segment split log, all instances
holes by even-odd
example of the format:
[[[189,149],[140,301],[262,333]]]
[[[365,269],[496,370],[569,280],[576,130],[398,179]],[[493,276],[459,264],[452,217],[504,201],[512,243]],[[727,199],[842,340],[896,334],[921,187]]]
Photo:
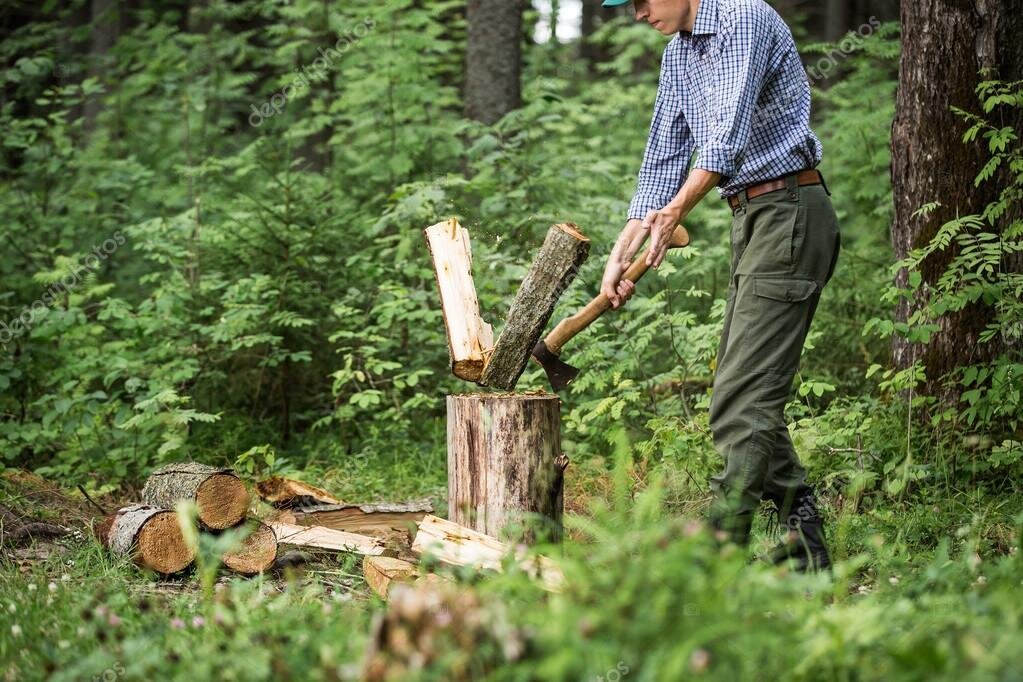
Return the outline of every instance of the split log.
[[[363,571],[365,579],[370,588],[383,599],[387,599],[389,589],[392,583],[403,582],[409,582],[418,575],[418,568],[410,562],[395,558],[380,556],[366,556],[363,560]]]
[[[279,508],[286,508],[320,503],[325,504],[338,504],[343,502],[322,489],[297,480],[275,476],[256,482],[257,493],[261,499]]]
[[[433,507],[429,500],[400,503],[339,504],[327,505],[303,506],[291,511],[292,523],[305,526],[318,526],[374,536],[408,532],[428,513],[433,513]]]
[[[511,306],[503,329],[478,383],[482,385],[508,391],[512,390],[523,372],[533,349],[543,332],[561,295],[573,280],[587,258],[590,245],[589,239],[572,223],[552,226],[528,273],[523,281]]]
[[[492,537],[450,521],[429,515],[421,522],[412,549],[420,555],[428,555],[446,564],[458,566],[470,566],[477,569],[502,571],[502,559],[512,551],[512,547]],[[516,558],[518,565],[531,575],[540,579],[545,589],[556,591],[560,590],[564,581],[563,574],[558,566],[545,557],[526,557],[519,553]]]
[[[223,554],[222,561],[227,568],[235,572],[245,575],[253,575],[267,571],[273,566],[277,558],[278,543],[274,531],[266,524],[260,521],[252,520],[240,526],[239,530],[247,526],[251,526],[251,532],[242,540],[237,548]]]
[[[562,533],[563,495],[563,475],[567,460],[561,453],[560,434],[560,399],[554,394],[492,395],[475,394],[447,396],[448,495],[450,520],[498,538],[518,527],[529,541],[540,535],[558,542]]]
[[[235,526],[245,518],[249,502],[249,495],[242,481],[234,475],[230,469],[213,467],[193,462],[166,465],[151,473],[142,491],[143,503],[172,510],[180,500],[188,500],[197,503],[199,520],[205,527],[215,530],[222,530]]]
[[[292,545],[378,556],[385,552],[385,546],[380,540],[362,535],[315,526],[307,527],[273,521],[270,526],[281,544]]]
[[[452,373],[459,377],[471,381],[478,381],[485,365],[486,354],[494,347],[492,327],[480,317],[478,300],[471,272],[471,251],[468,232],[454,219],[425,228],[424,232],[432,258],[440,295],[442,309],[447,335]]]
[[[195,549],[186,542],[176,512],[145,505],[132,505],[121,509],[100,526],[99,534],[101,542],[106,545],[115,556],[130,556],[136,564],[165,575],[177,573],[191,564],[195,557]]]

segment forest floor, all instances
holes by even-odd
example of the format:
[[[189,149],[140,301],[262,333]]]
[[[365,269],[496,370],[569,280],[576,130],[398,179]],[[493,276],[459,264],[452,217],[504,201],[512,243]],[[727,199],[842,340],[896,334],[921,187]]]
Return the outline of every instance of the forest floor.
[[[944,506],[915,502],[899,508],[842,511],[843,500],[827,500],[836,570],[833,577],[800,576],[726,553],[715,555],[693,524],[703,500],[671,501],[667,522],[654,521],[644,489],[652,473],[635,469],[611,471],[600,463],[578,467],[566,495],[572,521],[565,551],[566,575],[579,586],[552,597],[504,576],[485,578],[455,571],[452,577],[485,593],[483,602],[508,607],[499,618],[491,610],[473,635],[456,632],[446,646],[462,657],[425,653],[426,668],[415,677],[408,667],[389,668],[396,679],[530,679],[666,679],[672,670],[717,679],[772,679],[770,669],[793,671],[798,679],[840,678],[854,670],[858,679],[921,679],[919,675],[976,679],[1023,679],[1023,665],[1017,662],[1023,614],[1018,598],[1021,575],[1017,531],[1003,512],[1020,508],[1018,499],[951,498]],[[5,679],[362,679],[374,623],[385,607],[363,580],[358,556],[342,554],[317,555],[310,564],[249,579],[213,572],[206,581],[202,567],[180,578],[161,580],[109,555],[90,534],[102,512],[80,495],[30,474],[8,470],[0,480],[0,504],[24,516],[67,527],[71,534],[16,547],[4,542],[0,558],[0,601],[5,624],[0,633],[0,671]],[[389,466],[370,467],[357,473],[327,470],[307,479],[347,499],[367,489],[373,499],[429,497],[443,516],[443,462],[411,464],[394,459]],[[139,491],[128,489],[95,500],[107,510],[133,498]],[[760,523],[753,551],[762,551],[774,540]],[[606,512],[623,494],[629,499],[627,512]],[[555,628],[560,641],[541,644],[545,627]],[[566,660],[561,648],[576,649],[586,663]],[[532,642],[510,655],[508,641]],[[629,620],[605,615],[616,610],[630,613]],[[486,649],[484,641],[497,642],[503,654]]]

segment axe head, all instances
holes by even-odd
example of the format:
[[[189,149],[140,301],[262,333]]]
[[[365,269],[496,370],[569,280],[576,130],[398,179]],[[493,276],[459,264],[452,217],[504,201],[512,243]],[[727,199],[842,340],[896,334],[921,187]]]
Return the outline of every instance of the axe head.
[[[544,370],[552,387],[556,392],[566,388],[579,373],[578,369],[564,362],[554,353],[549,350],[544,340],[540,339],[534,347],[531,356]]]

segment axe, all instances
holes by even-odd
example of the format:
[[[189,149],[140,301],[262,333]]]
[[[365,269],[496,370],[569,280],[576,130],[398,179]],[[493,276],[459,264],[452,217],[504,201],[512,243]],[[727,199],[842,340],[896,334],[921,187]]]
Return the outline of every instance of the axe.
[[[564,345],[596,320],[611,307],[610,300],[601,292],[578,312],[560,322],[545,338],[538,341],[530,356],[543,368],[554,390],[559,391],[567,387],[578,374],[579,370],[560,359],[559,354]],[[646,258],[650,248],[646,248],[633,262],[621,277],[636,283],[648,270]],[[677,226],[671,237],[667,248],[671,249],[684,247],[690,243],[689,234],[683,226]]]

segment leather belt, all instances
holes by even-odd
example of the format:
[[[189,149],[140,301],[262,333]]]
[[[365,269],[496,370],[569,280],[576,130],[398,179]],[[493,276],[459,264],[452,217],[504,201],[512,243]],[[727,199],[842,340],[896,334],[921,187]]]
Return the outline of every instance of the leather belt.
[[[787,184],[785,178],[780,178],[753,185],[745,188],[747,200],[755,198],[771,192],[778,191],[786,188]],[[796,175],[797,186],[806,186],[819,184],[823,184],[823,180],[821,174],[816,169],[799,171]],[[733,209],[740,207],[739,195],[735,195],[727,197],[728,205]]]

